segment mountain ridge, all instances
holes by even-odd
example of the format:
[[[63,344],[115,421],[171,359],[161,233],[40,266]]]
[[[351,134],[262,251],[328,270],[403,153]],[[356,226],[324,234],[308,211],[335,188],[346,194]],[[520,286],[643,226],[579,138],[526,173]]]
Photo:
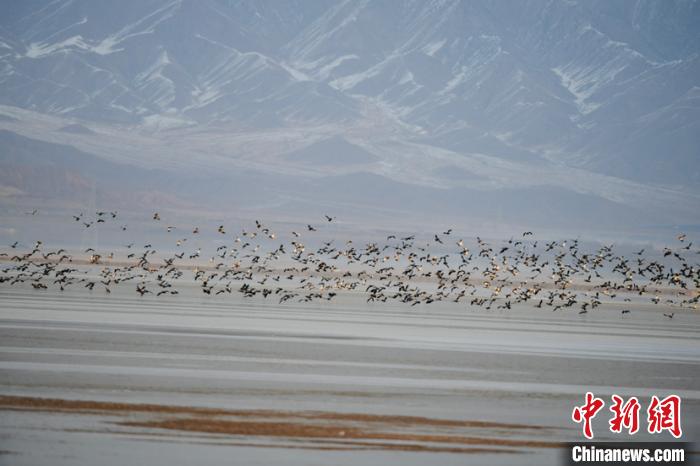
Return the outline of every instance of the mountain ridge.
[[[367,172],[405,183],[440,187],[475,186],[485,191],[540,185],[603,197],[632,207],[635,201],[657,206],[670,201],[692,218],[698,218],[693,199],[700,193],[700,30],[699,1],[578,2],[563,0],[533,0],[515,3],[497,0],[460,1],[348,2],[171,1],[123,2],[77,0],[52,2],[32,1],[5,6],[0,25],[0,98],[1,128],[53,143],[65,143],[110,160],[165,167],[199,168],[232,173],[243,168],[316,177]],[[294,166],[288,154],[313,162],[314,142],[334,138],[348,142],[379,159],[359,158],[362,163],[306,164]],[[470,175],[461,182],[446,166]],[[62,127],[86,128],[66,134],[55,133]],[[120,154],[120,145],[136,152]]]

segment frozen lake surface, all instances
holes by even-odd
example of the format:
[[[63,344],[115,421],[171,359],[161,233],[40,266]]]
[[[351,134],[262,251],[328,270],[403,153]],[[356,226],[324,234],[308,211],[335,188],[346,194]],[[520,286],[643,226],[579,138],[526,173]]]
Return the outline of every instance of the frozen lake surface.
[[[137,297],[130,288],[116,288],[112,294],[0,288],[0,440],[0,464],[273,464],[559,464],[562,452],[556,443],[582,440],[581,428],[570,420],[571,412],[589,390],[606,401],[606,408],[594,421],[595,439],[626,440],[625,436],[608,432],[610,394],[639,397],[644,411],[651,395],[679,394],[682,398],[684,441],[700,440],[700,314],[676,309],[673,320],[662,316],[662,308],[633,305],[629,314],[610,304],[587,314],[515,306],[511,311],[492,311],[455,303],[411,307],[395,303],[366,304],[360,294],[342,294],[332,303],[283,304],[233,295],[214,297],[200,295],[194,289],[169,297]],[[637,434],[634,439],[651,439],[647,434]],[[665,433],[653,439],[671,440]]]

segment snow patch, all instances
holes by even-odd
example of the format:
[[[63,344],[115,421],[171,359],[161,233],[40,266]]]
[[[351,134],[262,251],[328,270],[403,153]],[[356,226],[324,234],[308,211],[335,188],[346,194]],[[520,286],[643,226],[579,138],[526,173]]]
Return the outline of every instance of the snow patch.
[[[100,42],[97,46],[93,47],[92,51],[100,55],[108,55],[112,53],[118,52],[124,49],[117,49],[113,48],[121,41],[112,36],[109,37]]]
[[[161,79],[171,81],[162,75],[162,71],[164,67],[170,64],[171,62],[166,51],[162,51],[154,63],[148,68],[144,71],[138,74],[135,79],[136,83],[141,83],[154,80]]]
[[[404,75],[399,82],[399,85],[402,85],[410,82],[414,82],[414,75],[409,71],[407,71]]]
[[[422,48],[422,51],[427,55],[432,56],[436,53],[445,45],[446,41],[446,40],[442,39],[444,40],[433,42],[431,43]]]
[[[310,77],[304,73],[295,69],[283,62],[279,62],[279,65],[292,76],[295,80],[300,82],[307,81],[311,81]]]
[[[196,103],[192,105],[185,108],[185,110],[192,108],[197,108],[205,106],[215,101],[222,95],[221,92],[216,89],[212,88],[207,88],[203,90],[199,89],[194,90],[191,94]]]
[[[160,114],[152,115],[147,116],[142,119],[144,127],[153,130],[166,130],[196,125],[194,121],[175,116]]]
[[[336,79],[330,82],[329,85],[334,88],[343,91],[350,90],[361,82],[374,76],[379,72],[377,71],[367,70],[367,71],[351,75],[341,78]]]
[[[84,41],[81,35],[77,35],[54,44],[46,43],[31,43],[28,48],[25,57],[34,59],[55,53],[64,51],[65,49],[76,48],[82,50],[90,50],[92,47]]]
[[[397,56],[396,54],[392,54],[382,61],[368,69],[362,72],[353,74],[340,78],[334,80],[329,83],[330,86],[336,89],[343,91],[351,89],[361,82],[380,74],[384,68],[392,62]]]
[[[31,43],[28,48],[25,57],[34,59],[39,58],[55,53],[73,50],[87,51],[101,55],[107,55],[113,53],[122,51],[124,49],[116,49],[115,46],[127,39],[138,35],[151,34],[155,31],[155,27],[164,21],[173,16],[175,9],[180,6],[181,1],[175,1],[157,10],[134,23],[126,26],[116,33],[105,38],[96,45],[94,45],[85,40],[81,35],[77,35],[56,43]],[[83,18],[78,24],[83,24],[87,22],[87,18]],[[139,30],[140,26],[144,28]]]
[[[595,70],[582,68],[572,69],[572,67],[556,67],[551,70],[559,77],[562,84],[575,98],[575,103],[579,112],[584,115],[592,112],[601,106],[599,103],[590,103],[585,101],[603,84],[602,78]],[[614,75],[605,81],[606,82],[614,78]]]
[[[453,77],[446,85],[443,89],[439,91],[438,95],[444,95],[450,92],[466,80],[467,72],[467,67],[462,65],[460,72]]]
[[[114,47],[125,40],[131,37],[153,33],[159,24],[173,16],[175,10],[180,7],[182,1],[178,0],[170,3],[148,15],[138,21],[123,28],[116,33],[109,36],[103,40],[97,45],[91,48],[92,52],[102,55],[107,55],[113,53],[122,51],[124,49],[115,49]],[[142,30],[138,30],[139,27],[152,20],[153,21]]]
[[[173,100],[175,91],[175,85],[172,80],[163,75],[163,71],[171,62],[166,51],[162,51],[154,63],[144,71],[138,74],[135,79],[135,83],[142,88],[147,88],[152,94],[152,100],[162,108]]]
[[[318,72],[318,77],[323,80],[324,80],[329,76],[333,69],[334,69],[341,65],[344,61],[351,60],[360,58],[354,54],[350,54],[348,55],[344,55],[337,58],[328,64],[320,68]]]

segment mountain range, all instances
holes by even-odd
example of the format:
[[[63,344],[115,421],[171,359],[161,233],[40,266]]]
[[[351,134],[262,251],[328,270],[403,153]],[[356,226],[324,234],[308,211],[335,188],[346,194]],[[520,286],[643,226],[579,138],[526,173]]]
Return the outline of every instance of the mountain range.
[[[4,2],[0,9],[0,139],[4,150],[0,165],[18,167],[17,146],[42,142],[65,154],[66,145],[102,164],[117,164],[140,174],[133,179],[195,179],[218,190],[184,182],[153,184],[184,201],[209,202],[230,195],[244,208],[272,213],[294,208],[301,212],[318,205],[358,216],[373,209],[378,216],[411,215],[403,201],[411,198],[415,212],[493,220],[489,206],[498,205],[499,221],[569,224],[642,225],[700,224],[700,5],[697,1],[545,0],[404,0],[349,1],[167,0],[130,1],[82,0],[36,1]],[[5,203],[36,194],[38,172],[2,179]],[[64,168],[104,186],[105,172],[66,160]],[[227,189],[225,181],[206,183],[206,179],[274,184],[264,189]],[[33,165],[45,165],[50,149],[31,159]]]

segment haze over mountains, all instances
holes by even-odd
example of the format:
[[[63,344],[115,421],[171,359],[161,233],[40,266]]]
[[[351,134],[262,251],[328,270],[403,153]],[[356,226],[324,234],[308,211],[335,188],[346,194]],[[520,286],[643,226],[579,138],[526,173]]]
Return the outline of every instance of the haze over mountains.
[[[4,206],[41,198],[64,199],[78,204],[96,183],[105,201],[136,205],[140,192],[153,194],[174,209],[200,205],[218,209],[232,208],[270,215],[336,211],[353,218],[436,219],[580,228],[700,224],[700,4],[695,1],[350,1],[110,1],[76,0],[5,2],[0,8],[0,168],[0,199]],[[52,179],[48,189],[39,180]]]

